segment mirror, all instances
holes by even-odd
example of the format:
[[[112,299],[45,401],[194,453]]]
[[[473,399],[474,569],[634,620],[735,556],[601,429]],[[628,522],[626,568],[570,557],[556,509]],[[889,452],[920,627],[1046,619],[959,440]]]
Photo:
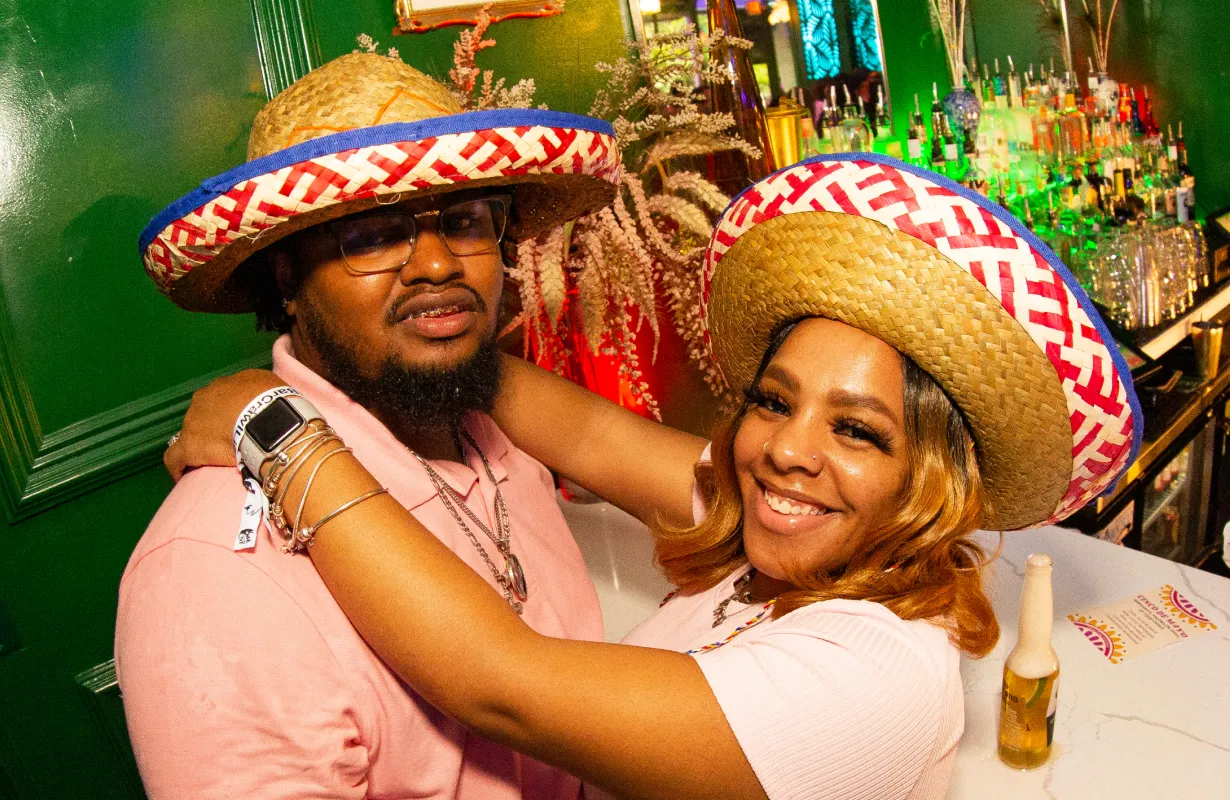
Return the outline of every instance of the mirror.
[[[871,115],[882,98],[886,111],[891,113],[876,0],[734,0],[744,37],[754,42],[750,54],[763,102],[768,106],[801,88],[807,108],[817,115],[816,101],[824,102],[835,87],[839,104],[844,102],[843,87],[849,90],[853,102],[860,97]],[[630,0],[633,8],[639,10],[645,36],[676,31],[690,20],[704,33],[707,29],[706,0]]]

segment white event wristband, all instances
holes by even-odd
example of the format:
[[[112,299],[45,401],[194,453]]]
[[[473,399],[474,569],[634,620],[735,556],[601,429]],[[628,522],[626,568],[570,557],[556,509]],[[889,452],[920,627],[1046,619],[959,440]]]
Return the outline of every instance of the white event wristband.
[[[237,466],[242,474],[246,464],[252,474],[244,477],[246,497],[233,547],[235,551],[251,550],[255,548],[258,531],[263,527],[268,517],[268,499],[260,488],[259,475],[260,462],[268,455],[246,436],[247,425],[258,413],[276,399],[284,398],[306,422],[321,418],[319,412],[292,387],[282,386],[261,394],[250,403],[237,418],[233,433],[233,441],[236,452]]]

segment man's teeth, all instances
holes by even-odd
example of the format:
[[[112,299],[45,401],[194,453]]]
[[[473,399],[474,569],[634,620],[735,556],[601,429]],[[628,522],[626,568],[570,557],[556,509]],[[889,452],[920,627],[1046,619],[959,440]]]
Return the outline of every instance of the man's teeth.
[[[450,306],[431,309],[423,312],[410,315],[410,318],[433,318],[451,315],[460,312],[462,308],[455,306]]]
[[[779,513],[789,515],[819,515],[824,512],[824,508],[815,505],[797,502],[775,494],[766,489],[764,493],[765,500],[771,509]]]

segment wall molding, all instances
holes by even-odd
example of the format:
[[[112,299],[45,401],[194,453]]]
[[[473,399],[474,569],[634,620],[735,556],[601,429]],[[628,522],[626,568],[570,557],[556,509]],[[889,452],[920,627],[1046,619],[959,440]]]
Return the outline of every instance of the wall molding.
[[[250,368],[269,368],[271,356],[266,352],[111,409],[44,435],[28,388],[18,364],[7,316],[0,307],[0,355],[0,449],[4,456],[4,468],[0,475],[0,496],[8,522],[12,523],[28,518],[55,505],[158,463],[170,435],[177,431],[194,391],[217,377]]]
[[[270,99],[323,62],[309,0],[250,0],[258,53],[266,96]]]
[[[73,680],[85,693],[84,699],[98,730],[104,737],[129,792],[126,796],[135,800],[145,797],[142,784],[130,743],[122,705],[114,658],[78,673]]]
[[[265,353],[124,404],[55,431],[44,432],[17,356],[17,338],[0,288],[0,456],[0,504],[10,525],[65,501],[159,462],[168,437],[178,429],[193,392],[218,376],[253,367],[268,368],[271,356]],[[254,33],[266,94],[272,97],[322,62],[310,0],[251,0]]]

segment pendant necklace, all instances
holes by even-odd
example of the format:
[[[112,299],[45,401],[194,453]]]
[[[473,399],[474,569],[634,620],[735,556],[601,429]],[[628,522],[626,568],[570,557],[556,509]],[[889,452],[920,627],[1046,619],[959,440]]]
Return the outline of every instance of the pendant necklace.
[[[757,574],[756,568],[751,568],[747,573],[739,578],[734,584],[732,594],[718,604],[713,613],[714,619],[712,627],[716,628],[727,619],[726,609],[732,601],[736,600],[745,605],[750,605],[754,602],[750,594],[749,587]]]
[[[479,456],[487,476],[495,490],[495,506],[496,529],[495,533],[473,513],[464,500],[439,474],[427,461],[415,451],[410,451],[424,468],[442,502],[479,553],[512,609],[519,615],[523,612],[523,603],[528,599],[528,586],[523,569],[518,558],[511,550],[510,527],[506,505],[501,491],[485,455],[468,432],[462,428],[461,435]],[[491,540],[504,560],[504,566],[502,570],[495,564],[481,542],[464,520],[461,511]],[[464,457],[464,448],[459,446],[459,450]]]

